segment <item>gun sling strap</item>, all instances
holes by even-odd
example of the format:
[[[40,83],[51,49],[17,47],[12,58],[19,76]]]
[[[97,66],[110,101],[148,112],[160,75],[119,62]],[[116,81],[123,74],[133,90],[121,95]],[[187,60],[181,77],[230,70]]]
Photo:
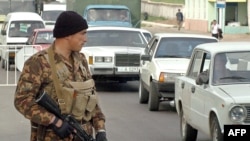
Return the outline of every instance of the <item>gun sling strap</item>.
[[[52,69],[52,73],[53,81],[56,91],[56,92],[58,99],[58,103],[62,112],[66,111],[66,104],[63,97],[61,89],[60,90],[59,80],[56,74],[55,62],[54,58],[54,54],[53,50],[54,44],[53,45],[49,47],[48,51],[48,55],[50,63]]]

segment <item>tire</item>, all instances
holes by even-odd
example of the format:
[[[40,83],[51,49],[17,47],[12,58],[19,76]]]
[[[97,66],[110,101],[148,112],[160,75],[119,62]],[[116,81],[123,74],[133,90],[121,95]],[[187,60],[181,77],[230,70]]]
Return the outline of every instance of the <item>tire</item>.
[[[224,140],[224,136],[221,131],[221,128],[220,128],[218,120],[216,116],[214,116],[212,120],[211,129],[211,141],[223,141]]]
[[[159,110],[159,106],[160,100],[158,96],[158,92],[155,85],[151,82],[150,85],[149,100],[148,104],[149,108],[149,111],[157,111]]]
[[[184,115],[182,109],[180,111],[180,129],[182,141],[196,141],[197,137],[198,131],[191,126],[187,123]]]
[[[149,92],[145,89],[142,83],[143,83],[141,79],[140,81],[139,88],[139,101],[141,104],[145,104],[148,103],[149,96]]]

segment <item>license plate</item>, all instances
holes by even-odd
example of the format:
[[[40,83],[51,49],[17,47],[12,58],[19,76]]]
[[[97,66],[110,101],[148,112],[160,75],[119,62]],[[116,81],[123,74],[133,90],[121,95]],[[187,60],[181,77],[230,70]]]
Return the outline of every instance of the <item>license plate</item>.
[[[117,67],[117,71],[120,72],[138,72],[139,70],[139,68],[137,67]]]

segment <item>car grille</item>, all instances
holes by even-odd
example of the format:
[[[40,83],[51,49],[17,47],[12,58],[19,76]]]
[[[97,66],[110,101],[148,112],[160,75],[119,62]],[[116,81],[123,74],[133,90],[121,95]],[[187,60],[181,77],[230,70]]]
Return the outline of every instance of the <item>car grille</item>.
[[[245,105],[245,107],[247,111],[247,117],[244,121],[244,123],[250,123],[250,105]]]
[[[118,66],[139,66],[140,64],[140,54],[115,54],[115,65]]]

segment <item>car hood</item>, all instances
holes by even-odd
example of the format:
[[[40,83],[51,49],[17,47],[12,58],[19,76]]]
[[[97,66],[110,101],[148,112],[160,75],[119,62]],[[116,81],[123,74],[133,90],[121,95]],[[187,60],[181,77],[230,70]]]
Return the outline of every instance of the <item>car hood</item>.
[[[50,44],[35,44],[38,45],[34,47],[39,50],[43,50],[48,48],[52,45]],[[41,47],[40,48],[40,46],[41,46]]]
[[[90,27],[93,26],[110,26],[125,27],[132,27],[132,24],[128,22],[116,21],[89,21],[88,24]]]
[[[250,88],[250,84],[236,84],[232,85],[223,85],[219,86],[219,89],[230,97],[237,103],[245,103],[245,102],[249,103],[250,99],[250,93],[249,95]]]
[[[110,46],[107,46],[103,47],[83,47],[83,50],[82,48],[81,52],[88,53],[94,55],[108,56],[112,55],[112,56],[116,53],[127,53],[125,54],[130,53],[141,54],[144,50],[144,48],[138,47],[122,47],[118,46],[120,47],[115,46],[115,47]]]
[[[28,39],[28,37],[8,37],[7,39],[6,37],[6,42],[9,44],[26,44],[26,42]]]
[[[188,69],[189,61],[191,59],[183,58],[163,58],[161,59],[157,59],[155,60],[157,67],[158,67],[162,70],[171,71],[173,71],[177,73],[186,73],[187,67]]]

